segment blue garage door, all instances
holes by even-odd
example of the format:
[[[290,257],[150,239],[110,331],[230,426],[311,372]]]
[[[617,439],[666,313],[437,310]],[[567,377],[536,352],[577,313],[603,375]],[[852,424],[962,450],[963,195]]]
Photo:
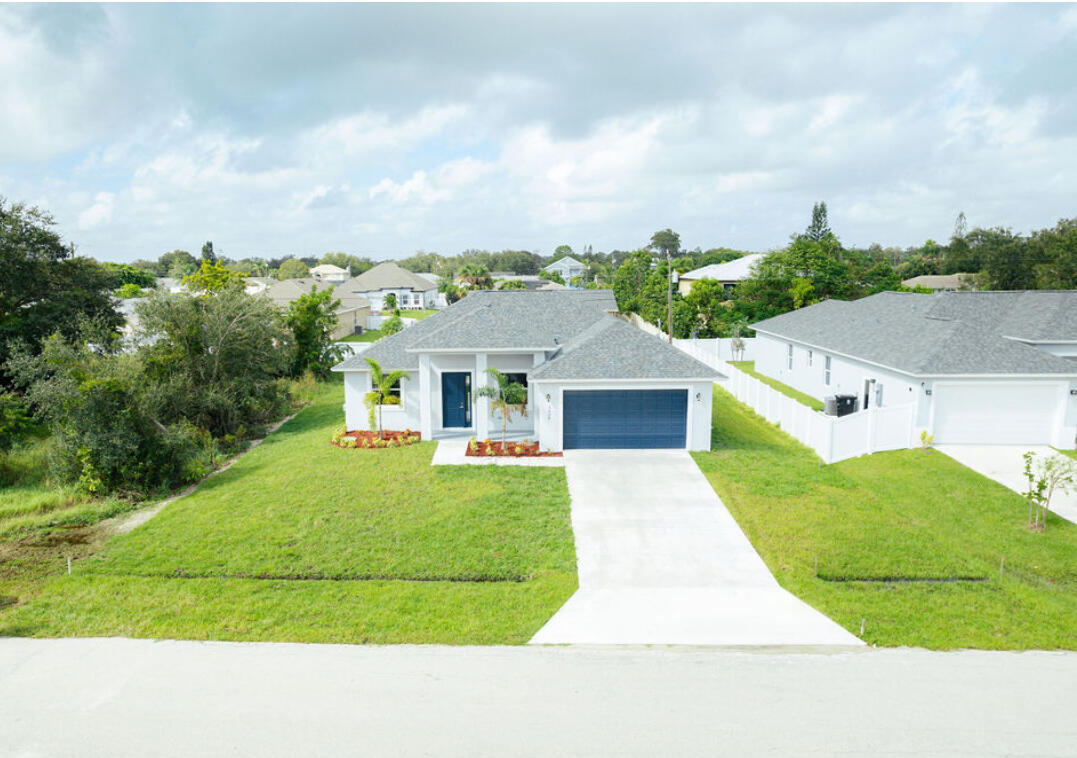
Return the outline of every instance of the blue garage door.
[[[593,391],[564,391],[563,448],[570,449],[685,448],[686,442],[687,390],[597,390]]]

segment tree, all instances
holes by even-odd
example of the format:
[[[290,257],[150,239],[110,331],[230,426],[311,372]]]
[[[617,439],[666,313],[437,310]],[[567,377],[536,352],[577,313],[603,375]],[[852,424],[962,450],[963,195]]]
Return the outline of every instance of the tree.
[[[652,258],[650,254],[643,250],[637,250],[629,255],[615,271],[612,287],[619,309],[622,313],[638,312],[642,310],[642,294],[651,273]]]
[[[49,214],[37,208],[18,203],[9,204],[0,196],[0,341],[0,367],[9,358],[16,344],[23,343],[32,354],[38,351],[42,339],[57,332],[72,340],[78,335],[81,321],[91,321],[98,327],[97,337],[104,340],[117,336],[123,318],[115,309],[111,294],[115,280],[112,274],[93,260],[74,256],[73,247],[64,243],[53,229],[55,222]],[[0,369],[0,383],[8,383],[7,375]]]
[[[469,263],[461,268],[459,274],[459,278],[468,284],[471,289],[491,289],[493,285],[492,279],[486,266],[474,263]]]
[[[391,293],[386,294],[383,300],[383,306],[385,310],[391,311],[395,311],[397,307],[397,298],[396,293]]]
[[[249,296],[240,288],[227,288],[216,293],[164,295],[159,292],[135,307],[139,318],[139,357],[144,361],[147,384],[152,390],[150,400],[163,423],[187,419],[216,438],[242,434],[278,416],[289,402],[287,387],[277,380],[287,373],[293,354],[291,331],[285,326],[282,312],[268,298]]]
[[[290,304],[285,323],[292,332],[294,344],[294,351],[290,369],[291,376],[296,377],[309,370],[320,378],[327,378],[331,367],[341,360],[342,351],[333,344],[332,334],[337,324],[336,310],[340,305],[340,301],[333,298],[331,290],[327,289],[319,292],[313,284],[310,292],[302,295]]]
[[[526,416],[527,388],[517,382],[510,382],[507,376],[495,368],[490,367],[485,370],[489,376],[494,379],[494,383],[478,388],[475,392],[476,397],[485,397],[490,399],[491,410],[500,412],[502,416],[502,448],[506,447],[507,425],[513,411],[517,411]]]
[[[195,428],[181,419],[169,424],[159,416],[142,360],[135,354],[116,353],[89,348],[90,335],[82,335],[69,342],[57,334],[46,339],[38,356],[20,349],[9,362],[9,369],[42,419],[52,431],[49,462],[51,476],[61,482],[76,484],[83,490],[95,494],[116,491],[144,494],[180,485],[199,477],[203,471],[198,458],[202,449]]]
[[[501,282],[497,289],[502,290],[527,290],[528,288],[524,282],[520,280],[506,280]]]
[[[538,277],[543,280],[550,281],[564,285],[567,284],[561,274],[557,271],[548,271],[544,269],[539,272]]]
[[[178,279],[195,272],[200,262],[187,251],[178,249],[161,255],[158,261],[158,268],[161,276],[166,276]]]
[[[819,202],[813,205],[812,216],[811,221],[805,231],[804,236],[813,241],[820,242],[834,235],[829,224],[827,207],[825,202]]]
[[[112,278],[112,289],[118,289],[125,285],[131,284],[141,288],[152,288],[156,286],[156,280],[154,276],[146,271],[132,265],[109,262],[103,262],[99,264]]]
[[[198,271],[183,278],[182,283],[189,291],[198,292],[216,293],[231,288],[237,288],[242,289],[244,284],[244,276],[226,267],[219,260],[211,263],[207,260],[203,260]]]
[[[447,278],[438,283],[438,291],[445,295],[447,304],[451,305],[459,300],[466,294],[464,290],[458,286],[450,279]]]
[[[1055,227],[1034,232],[1027,242],[1031,260],[1039,261],[1035,267],[1035,287],[1042,289],[1077,289],[1077,218],[1060,220]]]
[[[143,297],[145,293],[137,284],[129,283],[123,285],[114,291],[114,295],[121,300],[133,299]]]
[[[366,258],[362,258],[342,252],[330,252],[323,255],[318,263],[333,265],[348,270],[351,276],[356,276],[373,267],[373,262]]]
[[[209,262],[208,263],[213,264],[217,262],[217,256],[214,251],[214,246],[212,241],[208,241],[203,244],[201,251],[201,259],[203,263]]]
[[[377,412],[376,419],[379,438],[384,438],[382,426],[382,415],[381,410],[384,405],[397,405],[401,403],[399,394],[393,394],[392,390],[410,377],[405,370],[395,370],[387,375],[383,375],[383,370],[378,362],[369,358],[363,358],[370,367],[372,390],[366,394],[364,400],[369,412],[369,425],[372,431],[375,426],[375,411]],[[398,387],[398,391],[402,393],[402,387]]]
[[[678,254],[681,248],[680,235],[667,228],[667,229],[653,233],[650,243],[650,247],[668,258],[672,258]]]
[[[554,250],[553,254],[554,260],[556,260],[568,256],[573,256],[574,254],[572,247],[566,244],[558,245]]]
[[[291,258],[281,263],[278,272],[278,279],[283,280],[307,277],[309,274],[309,268],[301,261],[295,258]]]

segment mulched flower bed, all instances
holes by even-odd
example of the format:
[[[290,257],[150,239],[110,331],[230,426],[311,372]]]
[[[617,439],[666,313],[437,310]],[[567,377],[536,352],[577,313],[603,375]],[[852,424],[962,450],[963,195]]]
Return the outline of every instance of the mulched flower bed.
[[[353,449],[374,449],[407,446],[422,441],[420,432],[408,430],[404,431],[397,431],[385,430],[380,434],[375,431],[362,431],[358,430],[335,434],[330,443],[342,448]]]
[[[465,455],[475,457],[562,457],[562,452],[542,452],[538,442],[506,442],[503,448],[502,443],[489,440],[473,440],[470,441]]]

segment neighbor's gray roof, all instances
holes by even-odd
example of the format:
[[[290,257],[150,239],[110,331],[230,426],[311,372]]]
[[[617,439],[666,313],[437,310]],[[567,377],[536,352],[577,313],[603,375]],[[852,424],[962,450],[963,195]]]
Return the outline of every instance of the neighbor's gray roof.
[[[310,292],[313,285],[317,291],[333,288],[332,283],[317,280],[312,277],[304,277],[292,279],[282,280],[268,286],[262,294],[277,302],[291,302]]]
[[[338,286],[349,292],[361,292],[376,291],[386,289],[403,289],[408,288],[420,292],[432,290],[437,288],[436,284],[404,268],[393,262],[389,261],[378,264],[360,275],[347,280]]]
[[[902,284],[910,288],[919,287],[936,290],[952,289],[957,290],[971,285],[974,275],[967,273],[956,273],[944,275],[922,275],[903,280]]]
[[[586,268],[586,264],[583,263],[571,256],[564,256],[543,268],[548,271],[555,267],[562,267],[558,264],[566,264],[570,267]]]
[[[535,381],[551,379],[564,380],[641,379],[706,379],[723,378],[720,373],[665,342],[612,315],[606,315],[582,332],[548,361],[531,373],[530,378]]]
[[[949,292],[930,294],[884,292],[852,302],[830,300],[753,324],[758,331],[883,365],[914,375],[937,375],[1044,374],[1077,375],[1077,364],[1021,342],[1077,341],[1077,291],[1063,292],[1029,291],[1025,292]]]
[[[565,344],[608,312],[616,309],[616,301],[610,290],[592,290],[536,292],[511,291],[475,291],[447,308],[424,319],[394,335],[379,340],[362,354],[379,362],[384,369],[418,369],[418,350],[489,349],[543,349]],[[358,356],[337,365],[334,370],[366,369],[366,363]]]

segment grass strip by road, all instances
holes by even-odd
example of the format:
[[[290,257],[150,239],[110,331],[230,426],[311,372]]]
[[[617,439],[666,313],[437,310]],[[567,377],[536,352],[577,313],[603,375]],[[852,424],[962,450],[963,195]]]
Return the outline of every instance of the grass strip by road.
[[[329,384],[308,407],[244,458],[128,535],[113,538],[98,553],[76,564],[74,575],[55,578],[35,600],[0,612],[0,633],[44,636],[113,635],[207,639],[244,639],[350,642],[525,643],[575,590],[576,576],[567,487],[562,468],[431,467],[434,442],[387,450],[346,450],[329,445],[329,436],[340,423],[341,386]]]
[[[857,635],[864,620],[864,640],[875,645],[1003,649],[1077,649],[1077,526],[1052,515],[1046,533],[1034,533],[1026,527],[1027,506],[1022,497],[936,451],[907,450],[878,453],[822,467],[812,452],[716,387],[712,451],[693,454],[699,466],[782,585]]]
[[[822,401],[799,391],[777,380],[755,371],[755,361],[731,361],[730,364],[783,394],[816,411],[822,411],[825,407]]]

